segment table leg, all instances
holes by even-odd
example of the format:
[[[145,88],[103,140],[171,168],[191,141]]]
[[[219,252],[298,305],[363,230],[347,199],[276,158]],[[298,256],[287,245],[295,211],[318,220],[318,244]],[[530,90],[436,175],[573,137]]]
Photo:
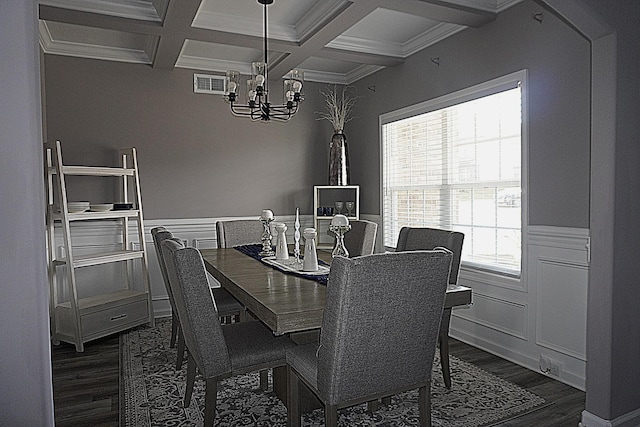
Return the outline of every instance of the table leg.
[[[441,365],[444,382],[446,387],[449,389],[451,388],[451,382],[449,360],[449,356],[448,335],[452,310],[453,309],[449,308],[444,310],[441,321],[438,341],[439,341]]]
[[[282,401],[285,406],[287,405],[288,381],[288,371],[286,366],[273,368],[273,386],[274,392],[278,398]],[[323,406],[321,402],[317,398],[308,388],[304,383],[300,382],[299,384],[300,400],[299,404],[302,412],[309,412],[315,409],[322,408]]]

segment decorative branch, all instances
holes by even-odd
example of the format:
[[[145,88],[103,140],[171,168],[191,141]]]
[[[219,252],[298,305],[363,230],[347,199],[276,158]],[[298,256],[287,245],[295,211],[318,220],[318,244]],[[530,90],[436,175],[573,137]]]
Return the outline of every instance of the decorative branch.
[[[354,89],[350,86],[343,87],[343,88],[340,94],[337,85],[334,85],[331,90],[321,91],[320,92],[325,98],[326,111],[322,112],[315,112],[320,115],[316,120],[326,120],[331,123],[335,131],[343,130],[346,123],[353,119],[350,115],[354,106],[355,106],[357,98],[348,93],[349,90]]]

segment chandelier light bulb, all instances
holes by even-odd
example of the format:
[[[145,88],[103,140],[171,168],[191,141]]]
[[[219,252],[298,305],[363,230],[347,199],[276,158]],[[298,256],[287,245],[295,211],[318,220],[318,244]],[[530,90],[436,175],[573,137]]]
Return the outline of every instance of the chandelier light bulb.
[[[299,81],[295,81],[293,84],[293,88],[295,92],[300,92],[302,88],[302,83]]]
[[[237,84],[235,82],[231,81],[228,84],[228,92],[232,93],[236,93],[237,88]]]
[[[264,76],[259,74],[255,78],[256,84],[258,87],[262,87],[263,86],[265,81],[265,77]]]

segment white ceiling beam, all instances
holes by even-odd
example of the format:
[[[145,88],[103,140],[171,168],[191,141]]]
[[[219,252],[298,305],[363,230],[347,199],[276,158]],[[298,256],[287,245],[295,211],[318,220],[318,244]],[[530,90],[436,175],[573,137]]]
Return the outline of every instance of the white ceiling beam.
[[[330,42],[369,14],[377,8],[381,0],[369,0],[363,1],[353,2],[344,9],[336,16],[315,29],[315,31],[306,38],[297,49],[278,63],[271,64],[270,73],[272,77],[280,77],[285,75],[292,69],[296,67],[310,57],[314,56]]]
[[[440,0],[392,0],[394,1],[383,2],[386,4],[379,6],[385,9],[393,10],[419,16],[427,19],[472,27],[479,27],[495,19],[496,13],[488,11],[484,8],[461,5],[452,1]]]
[[[167,9],[163,26],[163,31],[160,37],[155,55],[153,59],[153,67],[161,69],[173,69],[177,61],[183,46],[185,39],[185,34],[193,21],[200,6],[201,0],[178,1],[174,0],[169,2]]]

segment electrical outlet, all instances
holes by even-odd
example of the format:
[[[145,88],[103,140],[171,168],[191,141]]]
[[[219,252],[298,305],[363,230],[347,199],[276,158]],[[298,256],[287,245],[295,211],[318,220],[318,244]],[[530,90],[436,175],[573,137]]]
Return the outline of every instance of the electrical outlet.
[[[548,357],[543,355],[540,355],[539,363],[539,367],[540,371],[546,374],[549,372],[550,366],[550,361]]]
[[[541,372],[545,374],[554,376],[559,377],[562,369],[562,366],[561,362],[552,359],[545,355],[540,354],[539,367]]]

